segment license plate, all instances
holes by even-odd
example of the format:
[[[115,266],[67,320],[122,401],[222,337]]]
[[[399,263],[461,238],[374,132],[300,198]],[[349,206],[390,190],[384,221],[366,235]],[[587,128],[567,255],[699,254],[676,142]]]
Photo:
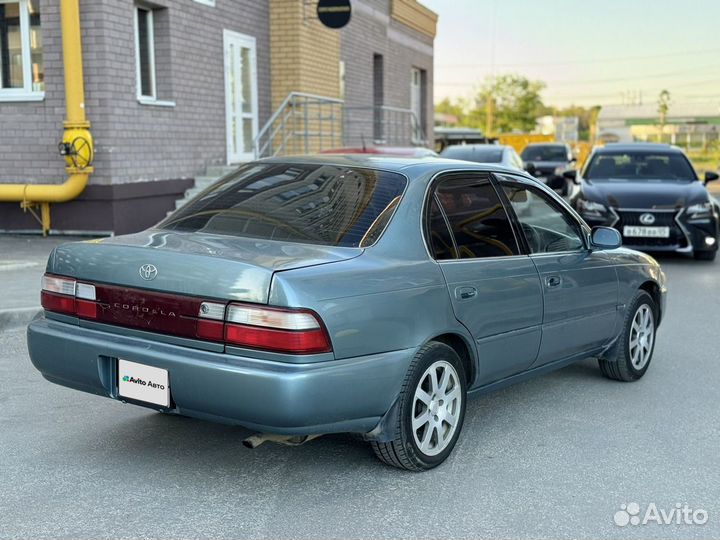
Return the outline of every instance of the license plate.
[[[118,377],[119,385],[118,390],[120,396],[166,407],[170,406],[169,378],[167,370],[122,359],[118,359]]]
[[[659,238],[668,238],[670,234],[669,227],[657,227],[635,226],[624,226],[623,235],[627,237],[636,237]]]

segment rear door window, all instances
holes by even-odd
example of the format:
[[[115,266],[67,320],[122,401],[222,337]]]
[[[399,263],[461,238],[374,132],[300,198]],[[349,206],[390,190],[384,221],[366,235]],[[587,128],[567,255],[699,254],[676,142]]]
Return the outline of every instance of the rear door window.
[[[189,232],[198,232],[343,247],[367,247],[377,240],[389,221],[405,189],[407,181],[403,175],[386,171],[325,164],[256,163],[244,167],[209,188],[159,225],[162,229]]]
[[[520,253],[506,210],[488,178],[454,178],[439,182],[436,191],[437,201],[447,219],[454,239],[458,257],[462,259],[519,255]]]

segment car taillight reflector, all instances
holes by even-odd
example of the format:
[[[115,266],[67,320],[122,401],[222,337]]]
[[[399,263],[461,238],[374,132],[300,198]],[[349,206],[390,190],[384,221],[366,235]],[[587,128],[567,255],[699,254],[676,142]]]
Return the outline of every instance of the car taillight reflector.
[[[74,297],[57,294],[46,291],[41,291],[41,304],[44,309],[49,311],[67,314],[75,314],[75,299]]]
[[[287,353],[302,354],[322,353],[331,351],[329,341],[324,330],[320,329],[301,331],[290,331],[241,325],[227,324],[225,328],[225,339],[227,343],[247,347]]]
[[[48,292],[72,296],[75,296],[76,286],[76,280],[64,278],[45,274],[42,278],[42,290]]]
[[[230,344],[273,351],[300,354],[307,354],[328,352],[332,350],[329,338],[317,315],[310,311],[260,307],[236,304],[229,304],[227,311],[225,334],[225,341]]]
[[[222,341],[224,338],[224,332],[225,304],[210,302],[203,302],[200,306],[198,314],[199,319],[197,320],[196,333],[197,337],[204,339],[209,339],[215,341]]]
[[[45,310],[87,318],[95,318],[97,314],[97,308],[94,285],[80,283],[73,279],[45,274],[42,278],[41,305]]]
[[[256,326],[295,331],[304,330],[312,330],[322,328],[317,319],[312,313],[305,311],[295,311],[272,308],[257,307],[248,305],[230,304],[228,309],[227,320],[228,322],[246,325]]]

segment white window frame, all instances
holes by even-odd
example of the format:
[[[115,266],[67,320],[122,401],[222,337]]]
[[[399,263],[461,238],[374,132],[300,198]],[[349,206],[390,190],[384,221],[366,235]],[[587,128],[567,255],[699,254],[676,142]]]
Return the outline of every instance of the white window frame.
[[[238,107],[240,118],[251,119],[253,131],[253,140],[257,135],[259,128],[258,93],[257,50],[256,37],[224,29],[223,34],[223,58],[225,86],[226,146],[226,158],[228,164],[249,161],[254,158],[254,148],[243,148],[244,152],[236,156],[233,155],[231,141],[232,129],[230,85],[228,60],[230,60],[227,54],[230,40],[239,42],[241,46],[250,50],[251,90],[251,113],[243,113],[242,108]]]
[[[135,47],[136,53],[136,89],[138,102],[153,102],[157,101],[155,53],[154,18],[154,14],[152,9],[141,5],[134,5],[134,12]],[[150,79],[151,95],[146,95],[142,93],[142,76],[140,46],[139,17],[138,15],[141,10],[147,13],[147,41],[150,69]]]
[[[417,120],[417,125],[415,130],[413,130],[412,139],[413,144],[422,142],[420,135],[420,130],[425,128],[422,125],[423,120],[422,115],[423,109],[425,105],[423,104],[422,79],[422,69],[414,66],[411,67],[410,86],[410,108]],[[417,102],[415,102],[415,93],[417,87]],[[414,83],[417,76],[417,85]],[[417,110],[413,105],[417,104]]]
[[[212,7],[215,7],[215,0],[193,0],[197,3]]]
[[[20,35],[22,51],[23,71],[23,88],[10,88],[6,89],[0,88],[0,102],[15,101],[42,101],[45,95],[44,91],[32,91],[32,67],[30,33],[30,25],[28,5],[28,0],[0,0],[0,4],[5,4],[18,3],[20,12]]]

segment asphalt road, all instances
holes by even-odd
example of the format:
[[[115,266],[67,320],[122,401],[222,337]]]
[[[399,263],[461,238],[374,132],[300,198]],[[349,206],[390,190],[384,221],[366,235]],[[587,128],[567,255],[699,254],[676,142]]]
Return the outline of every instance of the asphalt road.
[[[446,464],[425,474],[406,473],[379,464],[366,444],[349,436],[327,436],[296,448],[268,444],[247,451],[239,442],[250,432],[241,429],[170,416],[61,388],[44,381],[29,363],[22,329],[0,333],[0,538],[279,538],[682,538],[720,538],[720,370],[718,348],[720,313],[720,265],[678,258],[662,258],[670,286],[667,317],[660,329],[651,369],[640,382],[627,384],[604,380],[592,360],[470,402],[460,442]],[[641,519],[651,502],[667,514],[679,504],[707,512],[706,524],[615,525],[613,517],[628,503],[639,503]]]

